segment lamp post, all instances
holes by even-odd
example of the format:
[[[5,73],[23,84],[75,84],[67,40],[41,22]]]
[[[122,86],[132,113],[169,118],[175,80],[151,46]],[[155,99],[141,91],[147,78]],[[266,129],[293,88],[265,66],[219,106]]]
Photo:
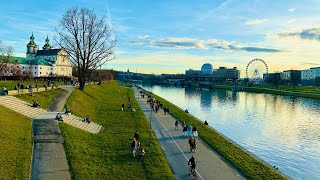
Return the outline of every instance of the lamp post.
[[[149,145],[150,147],[151,139],[151,135],[152,123],[151,125],[152,121],[151,122],[152,114],[152,110],[150,106],[150,111],[151,109],[150,114],[150,119],[149,117],[150,123],[149,136]]]

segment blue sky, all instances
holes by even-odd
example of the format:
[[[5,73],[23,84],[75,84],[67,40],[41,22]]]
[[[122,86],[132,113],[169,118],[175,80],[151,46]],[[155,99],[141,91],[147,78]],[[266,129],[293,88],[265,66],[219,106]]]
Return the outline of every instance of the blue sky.
[[[0,40],[6,45],[13,46],[16,56],[24,56],[29,38],[33,31],[36,43],[42,48],[47,34],[52,43],[59,20],[67,9],[74,6],[93,8],[99,16],[106,15],[111,24],[118,43],[115,49],[116,59],[106,64],[106,68],[112,68],[118,70],[130,70],[135,72],[152,73],[183,73],[187,68],[200,69],[203,63],[212,63],[215,69],[220,66],[237,67],[242,71],[242,76],[248,62],[255,58],[260,58],[266,61],[271,71],[279,71],[289,69],[304,69],[320,65],[320,1],[316,0],[305,1],[291,0],[272,1],[268,0],[163,0],[159,1],[141,0],[83,0],[69,1],[65,0],[45,1],[28,0],[29,1],[13,0],[1,2],[0,16],[2,20],[0,24]]]

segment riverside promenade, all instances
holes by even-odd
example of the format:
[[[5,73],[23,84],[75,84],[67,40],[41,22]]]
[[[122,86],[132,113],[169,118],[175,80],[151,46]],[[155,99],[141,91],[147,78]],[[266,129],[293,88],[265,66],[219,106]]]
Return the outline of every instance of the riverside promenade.
[[[141,98],[140,93],[134,88],[135,92],[135,96],[137,100],[140,107],[149,121],[151,120],[151,125],[157,137],[169,163],[171,168],[175,174],[176,178],[180,180],[193,179],[189,172],[189,167],[187,163],[193,154],[196,158],[197,162],[196,172],[197,170],[197,179],[215,180],[228,179],[245,179],[232,165],[227,162],[217,153],[203,141],[198,137],[197,150],[195,153],[190,153],[190,150],[188,142],[188,138],[182,136],[182,129],[180,124],[179,126],[179,130],[174,130],[174,124],[176,119],[169,114],[165,115],[163,111],[161,110],[156,114],[152,112],[147,102],[147,98]]]

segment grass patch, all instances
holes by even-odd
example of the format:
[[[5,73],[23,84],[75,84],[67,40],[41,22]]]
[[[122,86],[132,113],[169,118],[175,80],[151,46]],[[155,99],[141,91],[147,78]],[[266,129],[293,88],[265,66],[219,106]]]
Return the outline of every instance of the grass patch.
[[[31,158],[32,150],[32,128],[30,119],[0,105],[0,112],[1,116],[0,121],[0,140],[1,144],[0,153],[0,179],[29,179],[29,174]]]
[[[73,114],[83,117],[88,114],[94,122],[101,124],[106,129],[96,134],[92,134],[62,123],[60,125],[65,141],[65,147],[72,176],[73,179],[175,179],[161,148],[156,138],[153,133],[151,140],[151,146],[148,146],[149,140],[149,124],[134,97],[133,90],[118,86],[116,81],[103,83],[102,85],[94,85],[86,86],[85,91],[82,92],[77,89],[72,93],[67,104]],[[140,163],[138,157],[133,158],[130,148],[131,141],[136,130],[139,130],[141,145],[146,151],[144,162]],[[127,110],[121,111],[121,103],[128,104],[128,98],[123,98],[129,95],[131,98],[131,106],[137,110],[134,113]]]
[[[200,121],[196,118],[186,113],[181,109],[175,105],[164,99],[152,93],[151,96],[162,102],[164,106],[170,108],[170,114],[180,120],[182,119],[186,121],[187,124],[191,124],[192,126],[196,126],[200,137],[210,146],[214,149],[221,155],[224,157],[232,164],[241,171],[243,175],[250,179],[287,179],[281,175],[276,171],[255,158],[243,150],[226,139],[213,129],[205,125]]]
[[[33,101],[37,101],[41,106],[39,107],[46,109],[49,105],[54,99],[62,90],[59,88],[55,89],[46,91],[36,92],[35,91],[34,96],[32,96],[29,94],[16,95],[15,97],[19,98],[31,104],[33,104]]]

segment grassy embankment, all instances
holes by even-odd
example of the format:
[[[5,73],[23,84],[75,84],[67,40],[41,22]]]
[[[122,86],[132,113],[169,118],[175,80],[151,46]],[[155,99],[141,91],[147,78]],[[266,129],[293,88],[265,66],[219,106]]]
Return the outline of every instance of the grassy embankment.
[[[0,121],[0,167],[0,179],[29,179],[29,174],[31,158],[32,150],[32,140],[31,123],[30,119],[0,105],[0,112],[1,116]]]
[[[15,97],[19,98],[31,104],[33,104],[33,101],[35,101],[39,103],[41,108],[42,108],[46,109],[49,105],[54,99],[62,90],[60,88],[56,89],[50,90],[38,92],[35,91],[34,96],[30,96],[30,94],[28,94],[16,95]]]
[[[214,149],[227,160],[237,168],[238,168],[240,172],[249,179],[286,179],[273,169],[255,158],[231,142],[226,139],[213,129],[205,125],[200,121],[196,118],[186,113],[181,109],[168,101],[154,94],[150,95],[163,103],[164,106],[170,108],[170,113],[175,117],[180,120],[185,120],[186,123],[197,127],[198,131],[200,137],[205,141]]]
[[[250,87],[246,85],[238,85],[226,84],[222,84],[220,85],[214,85],[214,88],[219,89],[224,89],[231,90],[234,86],[243,88],[243,91],[250,92],[259,93],[263,93],[281,95],[292,96],[299,97],[316,98],[320,99],[320,89],[319,87],[309,86],[298,86],[295,88],[292,86],[283,86],[263,85],[255,85],[252,87]]]
[[[175,179],[156,137],[152,133],[151,146],[148,145],[149,141],[149,124],[139,106],[134,98],[133,90],[118,86],[116,81],[104,83],[101,85],[91,85],[86,87],[84,93],[76,89],[71,96],[67,104],[71,109],[72,113],[84,118],[88,113],[93,121],[102,125],[106,129],[96,134],[92,134],[62,123],[60,123],[60,127],[63,133],[65,141],[65,147],[72,176],[75,179]],[[130,148],[131,141],[136,130],[139,130],[141,145],[146,151],[146,155],[144,160],[141,164],[138,157],[133,157]],[[131,96],[131,106],[136,109],[136,112],[129,111],[127,108],[122,113],[120,104],[124,103],[127,107],[128,98],[124,99],[124,97]]]

